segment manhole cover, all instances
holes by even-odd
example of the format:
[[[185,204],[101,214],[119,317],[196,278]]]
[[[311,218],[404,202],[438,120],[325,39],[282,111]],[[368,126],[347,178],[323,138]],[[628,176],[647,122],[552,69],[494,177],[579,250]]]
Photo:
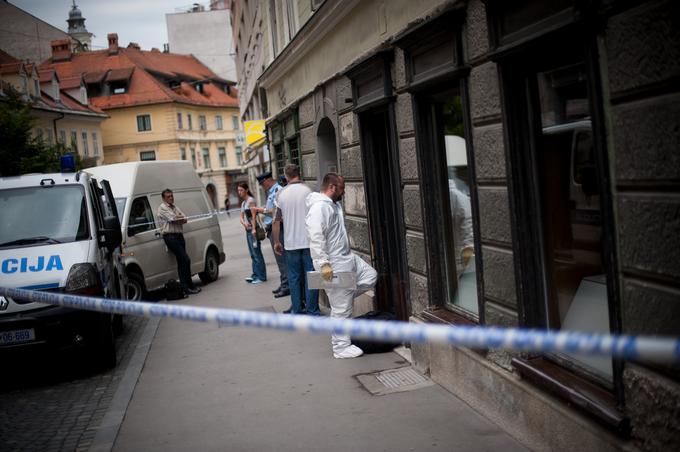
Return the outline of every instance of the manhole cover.
[[[359,382],[370,392],[375,395],[383,395],[396,392],[403,392],[423,388],[433,385],[433,382],[422,375],[411,367],[402,367],[404,368],[391,369],[368,374],[361,374],[356,376]]]

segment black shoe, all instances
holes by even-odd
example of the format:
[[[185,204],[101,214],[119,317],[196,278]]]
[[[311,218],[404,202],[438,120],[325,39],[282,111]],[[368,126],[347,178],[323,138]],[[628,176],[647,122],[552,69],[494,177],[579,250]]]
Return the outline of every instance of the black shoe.
[[[292,311],[292,305],[291,307],[287,309],[282,312],[284,314],[290,314]]]
[[[197,287],[193,287],[195,288],[188,288],[184,291],[188,294],[196,294],[202,291],[201,290],[201,289]]]
[[[281,287],[279,286],[277,289],[273,290],[272,291],[273,294],[275,294],[281,291]]]
[[[286,290],[285,291],[281,291],[277,292],[274,294],[274,298],[278,298],[285,297],[290,295],[290,291]]]

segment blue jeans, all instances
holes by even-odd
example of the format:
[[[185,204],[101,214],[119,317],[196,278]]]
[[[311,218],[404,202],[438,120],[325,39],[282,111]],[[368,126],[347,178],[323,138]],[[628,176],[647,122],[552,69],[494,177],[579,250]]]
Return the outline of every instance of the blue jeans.
[[[246,237],[252,264],[252,273],[251,277],[264,281],[267,279],[265,261],[261,249],[261,242],[256,239],[250,231],[246,231]]]
[[[307,284],[306,272],[314,270],[309,248],[295,250],[285,250],[286,259],[288,270],[288,276],[289,288],[291,293],[292,313],[297,314],[301,313],[301,307],[302,293],[301,286],[304,285],[306,309],[308,315],[320,315],[318,303],[318,290],[314,289],[312,290],[308,289]]]
[[[185,248],[185,239],[181,233],[172,233],[168,234],[164,234],[163,239],[168,249],[174,254],[176,258],[180,283],[184,289],[193,288],[195,287],[192,281],[190,266],[190,259]]]

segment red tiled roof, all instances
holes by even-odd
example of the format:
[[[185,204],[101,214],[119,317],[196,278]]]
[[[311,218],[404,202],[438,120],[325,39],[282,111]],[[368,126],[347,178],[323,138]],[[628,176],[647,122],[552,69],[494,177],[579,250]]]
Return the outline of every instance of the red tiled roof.
[[[77,88],[81,87],[82,80],[82,76],[76,75],[78,76],[73,76],[62,78],[60,80],[60,88],[65,90]]]
[[[38,72],[40,83],[44,83],[51,82],[52,78],[55,73],[54,69],[44,69],[40,68]]]
[[[104,78],[107,74],[109,70],[102,70],[100,71],[86,72],[83,76],[84,82],[87,84],[91,84],[98,83],[102,82]],[[73,75],[74,77],[78,75]]]
[[[42,64],[40,68],[55,68],[61,80],[82,73],[86,83],[99,83],[106,77],[106,81],[126,79],[125,74],[129,79],[129,85],[125,93],[89,98],[92,104],[104,109],[156,103],[174,102],[219,107],[239,107],[235,89],[230,88],[233,94],[229,95],[212,82],[227,83],[199,61],[193,55],[182,55],[152,51],[142,51],[132,47],[125,48],[119,47],[117,54],[109,55],[108,50],[85,52],[73,54],[71,60],[53,62],[51,59]],[[184,80],[179,88],[171,89],[159,78]],[[203,93],[198,92],[194,87],[197,81],[202,81]]]
[[[134,66],[125,68],[114,69],[109,72],[106,78],[106,81],[114,81],[129,80],[134,70]]]
[[[9,63],[0,64],[0,74],[16,74],[20,72],[22,67],[23,67],[23,63],[21,61],[17,60],[16,62],[7,62]]]
[[[41,91],[41,101],[47,106],[51,108],[63,110],[71,110],[72,113],[76,113],[105,114],[102,110],[96,107],[88,105],[84,105],[64,91],[60,91],[60,98],[58,101],[52,98],[50,95],[43,91]]]

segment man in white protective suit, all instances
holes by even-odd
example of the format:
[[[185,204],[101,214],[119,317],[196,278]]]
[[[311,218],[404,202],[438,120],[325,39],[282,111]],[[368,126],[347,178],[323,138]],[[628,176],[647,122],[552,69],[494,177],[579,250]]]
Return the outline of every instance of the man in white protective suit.
[[[325,289],[331,306],[331,318],[346,319],[352,316],[354,298],[374,286],[377,279],[377,272],[363,260],[351,252],[345,227],[343,211],[340,202],[345,190],[344,178],[335,173],[329,173],[324,176],[320,193],[310,193],[306,199],[308,210],[306,218],[306,225],[309,236],[311,255],[314,267],[329,282],[332,278],[334,272],[356,272],[356,289],[347,289],[343,288]],[[363,352],[360,348],[351,344],[349,335],[332,334],[331,341],[334,358],[353,358],[361,356]]]

